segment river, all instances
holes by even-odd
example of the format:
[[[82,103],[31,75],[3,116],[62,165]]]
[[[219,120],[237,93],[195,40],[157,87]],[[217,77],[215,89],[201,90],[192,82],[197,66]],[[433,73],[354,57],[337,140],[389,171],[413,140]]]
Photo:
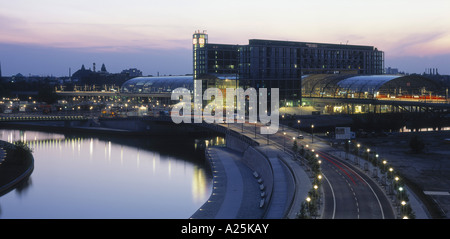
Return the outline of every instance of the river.
[[[31,131],[9,130],[2,129],[0,133],[0,139],[8,142],[25,141],[33,150],[35,168],[29,180],[20,187],[0,197],[0,218],[41,219],[126,219],[130,218],[167,219],[188,218],[209,198],[211,191],[211,177],[210,170],[204,159],[202,147],[223,143],[223,138],[213,136],[207,139],[201,139],[190,137],[117,137],[107,136],[66,134]]]

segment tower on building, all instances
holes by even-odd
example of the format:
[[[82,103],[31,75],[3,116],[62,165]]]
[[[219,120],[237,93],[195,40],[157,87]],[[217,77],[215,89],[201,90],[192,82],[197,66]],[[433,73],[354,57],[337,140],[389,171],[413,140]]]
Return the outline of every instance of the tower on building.
[[[194,79],[197,79],[198,76],[207,72],[203,72],[207,69],[204,69],[203,65],[205,64],[206,58],[206,51],[205,47],[208,42],[208,36],[205,30],[204,29],[201,33],[200,30],[197,31],[193,34],[193,65],[194,63],[193,69]]]

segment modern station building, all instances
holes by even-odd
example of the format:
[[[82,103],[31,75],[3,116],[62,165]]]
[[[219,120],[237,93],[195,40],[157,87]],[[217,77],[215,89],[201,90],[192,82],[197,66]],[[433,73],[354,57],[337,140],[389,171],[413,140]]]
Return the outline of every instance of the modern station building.
[[[436,81],[420,75],[362,75],[346,74],[342,75],[338,74],[311,74],[302,77],[302,88],[303,104],[313,106],[322,113],[331,114],[343,113],[347,114],[377,112],[382,113],[399,111],[399,107],[407,111],[412,111],[423,110],[415,108],[423,103],[443,103],[448,102],[448,90]]]
[[[184,76],[140,77],[133,78],[123,83],[119,92],[58,92],[71,101],[100,101],[109,103],[136,102],[156,107],[172,105],[171,91],[179,87],[186,88],[197,96],[201,94],[208,88],[218,88],[223,90],[224,101],[227,88],[268,88],[279,88],[280,107],[291,107],[304,105],[313,107],[314,112],[333,114],[343,113],[392,112],[400,108],[412,111],[412,107],[422,107],[420,103],[437,103],[448,102],[448,88],[426,75],[384,75],[384,53],[372,46],[351,45],[251,39],[247,45],[209,43],[207,33],[198,31],[193,34],[193,74]],[[200,91],[193,80],[199,80],[203,83]],[[412,103],[404,101],[417,101]]]
[[[195,80],[202,80],[202,90],[211,87],[222,89],[233,87],[240,87],[244,88],[252,87],[256,89],[263,88],[280,88],[280,106],[295,106],[301,104],[302,84],[302,77],[309,74],[339,74],[376,75],[383,74],[384,64],[384,53],[373,46],[300,42],[250,39],[248,45],[224,44],[213,44],[208,42],[208,33],[197,31],[193,34],[193,74]]]

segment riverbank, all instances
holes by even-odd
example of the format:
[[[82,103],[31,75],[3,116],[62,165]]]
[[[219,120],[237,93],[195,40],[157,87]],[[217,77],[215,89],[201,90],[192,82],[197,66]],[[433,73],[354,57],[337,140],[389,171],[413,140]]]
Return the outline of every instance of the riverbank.
[[[31,153],[28,153],[23,156],[18,153],[18,147],[13,144],[4,141],[0,141],[0,155],[2,155],[0,166],[0,196],[5,194],[12,190],[18,185],[28,178],[32,173],[34,169],[34,159]]]
[[[298,162],[292,160],[291,156],[273,144],[265,145],[266,137],[253,138],[252,132],[238,130],[231,125],[228,129],[237,132],[241,131],[241,135],[246,136],[256,142],[257,146],[250,146],[239,138],[227,134],[226,147],[215,147],[207,149],[206,154],[209,160],[213,174],[213,190],[209,199],[191,218],[200,219],[215,219],[232,218],[245,219],[262,218],[267,219],[296,218],[302,203],[312,186],[310,178]]]

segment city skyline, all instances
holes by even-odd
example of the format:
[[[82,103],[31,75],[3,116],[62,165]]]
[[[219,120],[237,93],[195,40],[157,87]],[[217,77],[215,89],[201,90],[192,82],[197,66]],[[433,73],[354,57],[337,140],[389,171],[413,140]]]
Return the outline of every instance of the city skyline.
[[[348,0],[339,2],[322,0],[308,3],[301,2],[279,1],[275,4],[267,1],[228,1],[226,5],[204,1],[178,1],[162,2],[133,0],[125,2],[117,1],[29,1],[1,2],[0,17],[2,24],[0,28],[0,59],[3,77],[17,74],[67,76],[71,67],[72,74],[84,64],[88,69],[94,62],[98,65],[105,64],[109,72],[116,73],[128,68],[138,68],[146,75],[192,74],[192,50],[191,35],[196,30],[208,30],[211,43],[226,43],[247,44],[249,39],[265,39],[363,45],[372,45],[385,52],[385,66],[395,68],[410,73],[423,73],[426,68],[438,68],[440,74],[450,74],[450,33],[445,31],[450,25],[450,19],[445,12],[450,6],[448,1],[432,0],[425,3],[420,1],[363,1]]]

